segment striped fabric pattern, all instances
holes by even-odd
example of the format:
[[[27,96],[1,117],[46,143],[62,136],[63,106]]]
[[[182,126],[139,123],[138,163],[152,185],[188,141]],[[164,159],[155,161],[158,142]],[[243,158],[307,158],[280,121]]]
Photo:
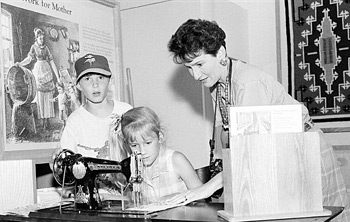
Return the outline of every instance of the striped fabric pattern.
[[[323,206],[341,206],[345,207],[344,211],[338,216],[331,221],[334,222],[345,222],[350,221],[350,199],[347,193],[345,183],[339,165],[338,165],[334,155],[334,151],[330,143],[325,140],[324,136],[320,136],[321,168],[322,185],[323,197]],[[324,134],[318,127],[312,126],[309,132],[316,131],[320,133],[320,134]]]
[[[152,178],[144,178],[143,189],[144,189],[143,196],[146,199],[150,202],[156,201],[161,197],[172,194],[185,191],[187,188],[184,182],[174,171],[172,162],[172,158],[174,150],[163,148],[165,149],[161,149],[159,156],[159,160],[158,165],[153,169],[155,169],[152,173]],[[151,175],[146,173],[145,175]]]

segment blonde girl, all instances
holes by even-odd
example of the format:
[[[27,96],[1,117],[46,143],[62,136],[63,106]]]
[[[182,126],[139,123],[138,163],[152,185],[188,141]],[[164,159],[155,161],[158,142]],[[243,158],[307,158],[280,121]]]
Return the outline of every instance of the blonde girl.
[[[164,134],[158,117],[154,111],[147,107],[138,107],[130,110],[123,114],[120,121],[121,133],[119,137],[122,141],[127,152],[130,153],[136,152],[140,153],[144,167],[143,183],[143,196],[152,202],[158,200],[163,197],[178,193],[201,186],[202,184],[189,160],[180,152],[167,148],[164,138]],[[183,198],[183,202],[187,201],[186,195]]]

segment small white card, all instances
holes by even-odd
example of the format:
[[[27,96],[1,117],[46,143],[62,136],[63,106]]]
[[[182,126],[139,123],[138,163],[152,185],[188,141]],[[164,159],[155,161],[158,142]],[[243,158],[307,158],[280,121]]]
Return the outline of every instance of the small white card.
[[[230,135],[244,135],[261,134],[278,133],[282,133],[303,132],[302,109],[302,104],[295,104],[291,105],[280,105],[258,106],[250,106],[234,107],[230,107]]]

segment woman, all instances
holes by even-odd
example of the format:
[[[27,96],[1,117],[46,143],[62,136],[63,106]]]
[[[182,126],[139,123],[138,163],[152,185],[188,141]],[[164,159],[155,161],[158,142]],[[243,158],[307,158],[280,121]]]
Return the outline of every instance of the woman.
[[[226,51],[225,32],[214,22],[198,19],[190,19],[182,24],[171,38],[168,44],[168,49],[173,55],[174,62],[178,64],[182,64],[187,68],[194,79],[199,81],[205,86],[209,88],[214,101],[218,103],[219,111],[216,117],[216,126],[221,126],[221,139],[224,147],[228,147],[228,106],[237,106],[272,105],[295,104],[300,104],[288,94],[280,83],[275,80],[268,74],[258,68],[228,57]],[[350,221],[349,198],[347,194],[343,178],[338,165],[336,164],[332,147],[324,138],[322,131],[314,125],[308,113],[307,109],[303,105],[303,119],[305,131],[316,131],[320,134],[321,142],[322,175],[323,195],[323,204],[326,206],[344,206],[345,208],[341,216],[336,218],[340,221]],[[223,178],[222,173],[218,173],[215,177],[201,187],[185,192],[169,201],[180,202],[185,200],[192,201],[208,197],[214,192],[223,186]]]
[[[32,60],[36,60],[32,72],[35,77],[37,89],[36,101],[37,105],[38,113],[38,119],[42,119],[43,129],[44,131],[48,129],[49,125],[49,118],[55,117],[53,98],[54,98],[55,86],[53,75],[54,73],[58,82],[60,82],[59,74],[56,66],[53,60],[53,57],[48,47],[45,43],[45,36],[43,30],[39,28],[34,29],[35,38],[35,42],[31,47],[29,52],[26,58],[22,61],[15,65],[25,66],[29,64]]]

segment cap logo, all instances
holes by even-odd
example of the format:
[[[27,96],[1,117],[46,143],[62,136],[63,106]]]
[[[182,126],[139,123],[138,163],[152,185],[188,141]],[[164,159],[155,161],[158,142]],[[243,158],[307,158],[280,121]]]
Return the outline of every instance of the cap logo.
[[[84,63],[89,62],[91,67],[92,65],[95,61],[95,59],[92,55],[88,55],[84,57],[86,58],[86,59]]]

